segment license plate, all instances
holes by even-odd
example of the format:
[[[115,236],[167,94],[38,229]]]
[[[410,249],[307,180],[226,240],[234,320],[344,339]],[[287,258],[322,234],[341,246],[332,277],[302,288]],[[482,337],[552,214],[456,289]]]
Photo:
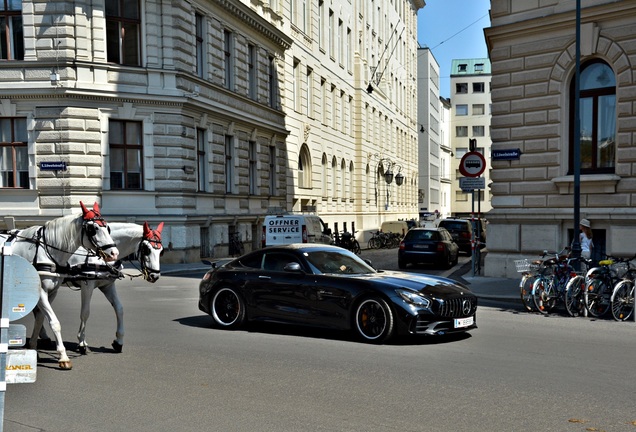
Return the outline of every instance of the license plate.
[[[474,317],[470,317],[458,319],[454,319],[454,328],[461,328],[470,326],[474,324]]]
[[[421,244],[414,244],[413,247],[414,249],[425,250],[429,249],[429,245]]]

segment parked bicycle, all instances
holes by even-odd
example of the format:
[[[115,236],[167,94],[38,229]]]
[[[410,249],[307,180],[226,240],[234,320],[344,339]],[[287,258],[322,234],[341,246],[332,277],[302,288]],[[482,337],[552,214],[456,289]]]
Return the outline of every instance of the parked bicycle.
[[[611,310],[613,318],[618,321],[625,321],[633,317],[634,309],[634,304],[636,269],[631,262],[636,259],[636,255],[626,262],[627,268],[622,278],[614,287],[610,300]]]
[[[627,272],[628,268],[628,262],[632,259],[625,259],[609,256],[605,259],[600,261],[598,267],[591,268],[587,273],[585,279],[585,289],[583,293],[583,298],[588,315],[595,317],[602,317],[609,311],[611,304],[611,298],[614,287],[620,282]]]
[[[636,254],[626,262],[627,268],[621,280],[615,285],[610,298],[610,308],[612,312],[612,315],[616,321],[626,321],[631,318],[634,312],[634,279],[636,279],[636,269],[632,263],[636,256]]]
[[[527,259],[520,260],[515,260],[516,271],[523,274],[519,285],[521,301],[523,305],[528,312],[531,312],[535,310],[532,295],[532,287],[538,275],[542,274],[548,267],[542,266],[542,260],[535,260],[531,261]],[[546,251],[542,257],[545,257]]]
[[[374,235],[368,240],[368,247],[372,249],[389,248],[393,248],[398,247],[401,239],[401,235],[394,233],[387,233],[380,231],[378,231],[372,234]]]
[[[542,262],[542,265],[548,268],[543,274],[538,275],[536,279],[533,283],[532,294],[533,300],[536,310],[543,314],[548,314],[554,309],[560,300],[565,304],[565,292],[567,284],[571,277],[577,276],[571,263],[573,259],[569,257],[570,248],[566,248],[559,252],[549,252],[545,255],[554,255],[554,256]]]
[[[347,249],[356,254],[361,254],[361,249],[359,243],[355,237],[354,234],[347,231],[342,231],[339,236],[336,237],[335,241],[335,245]]]

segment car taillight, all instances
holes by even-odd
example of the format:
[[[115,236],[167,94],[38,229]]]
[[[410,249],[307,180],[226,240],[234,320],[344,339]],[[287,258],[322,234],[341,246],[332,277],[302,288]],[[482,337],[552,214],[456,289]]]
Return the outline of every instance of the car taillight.
[[[440,243],[437,243],[437,251],[442,252],[444,251],[444,244],[442,242],[438,242]]]
[[[471,237],[470,233],[466,232],[461,232],[461,237],[470,239]]]
[[[303,243],[307,243],[308,241],[308,236],[307,229],[306,225],[302,225],[302,241]]]
[[[405,245],[404,241],[401,241],[399,245],[399,250],[405,250]]]

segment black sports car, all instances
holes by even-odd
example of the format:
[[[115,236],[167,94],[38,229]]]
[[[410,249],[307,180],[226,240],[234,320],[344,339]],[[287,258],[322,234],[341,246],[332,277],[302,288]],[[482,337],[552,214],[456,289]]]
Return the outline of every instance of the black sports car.
[[[406,272],[378,271],[353,253],[340,247],[305,243],[266,248],[257,250],[213,268],[204,275],[199,288],[199,309],[212,316],[215,326],[221,328],[238,328],[247,321],[269,321],[355,331],[363,341],[379,343],[388,339],[394,334],[437,335],[466,331],[476,328],[477,297],[465,286],[450,279]]]

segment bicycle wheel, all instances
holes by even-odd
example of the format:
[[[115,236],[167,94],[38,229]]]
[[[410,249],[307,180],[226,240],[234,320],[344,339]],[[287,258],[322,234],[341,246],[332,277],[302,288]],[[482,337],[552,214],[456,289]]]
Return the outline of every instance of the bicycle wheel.
[[[634,281],[628,280],[622,280],[615,287],[611,297],[611,309],[614,319],[618,321],[625,321],[631,318],[634,311]]]
[[[537,276],[536,275],[524,274],[519,284],[521,301],[527,311],[531,312],[535,311],[534,300],[533,302],[532,291],[533,284]]]
[[[368,247],[371,249],[378,249],[381,247],[381,243],[378,237],[371,237],[368,243]]]
[[[360,245],[358,241],[354,239],[352,242],[351,247],[351,251],[355,253],[356,254],[360,254],[361,252],[361,250]]]
[[[543,314],[547,314],[555,307],[558,295],[553,279],[541,276],[534,281],[532,293],[535,306],[538,311]]]
[[[609,299],[607,295],[609,288],[604,280],[593,279],[587,284],[585,293],[584,294],[585,306],[589,315],[597,318],[605,315],[610,307]]]
[[[566,311],[571,316],[576,317],[582,315],[585,307],[583,302],[582,293],[585,286],[585,278],[579,275],[574,277],[569,280],[565,290],[564,299]]]

